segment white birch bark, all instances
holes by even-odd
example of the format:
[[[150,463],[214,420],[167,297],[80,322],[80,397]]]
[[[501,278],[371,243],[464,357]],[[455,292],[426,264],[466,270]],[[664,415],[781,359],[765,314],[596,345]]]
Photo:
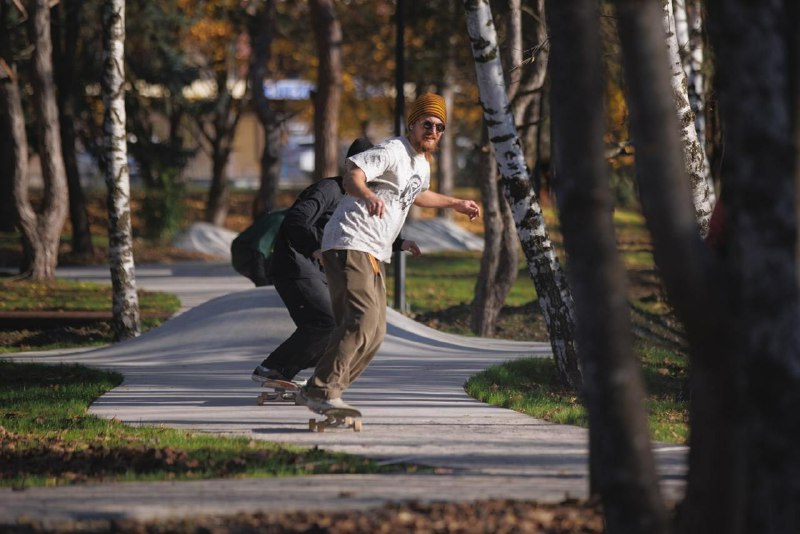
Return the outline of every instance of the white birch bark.
[[[510,108],[490,6],[487,0],[464,0],[469,38],[471,42],[484,117],[495,152],[505,196],[509,204],[547,326],[556,364],[563,383],[579,388],[581,377],[574,334],[574,311],[572,295],[565,276],[548,235],[541,208],[534,192]]]
[[[705,124],[705,103],[704,78],[702,70],[704,58],[704,50],[701,7],[698,0],[673,0],[673,11],[676,35],[682,64],[687,80],[687,94],[691,108],[695,116],[695,125],[698,141],[704,149],[706,145]],[[710,190],[710,195],[709,199],[712,206],[717,202],[713,184],[713,177],[710,171],[710,165],[706,151],[704,150],[704,163],[708,170],[707,174]]]
[[[713,190],[709,184],[709,170],[704,146],[699,141],[695,124],[695,114],[692,109],[689,101],[687,87],[687,78],[683,68],[675,25],[672,0],[663,0],[663,21],[666,37],[666,43],[669,56],[672,91],[680,123],[680,136],[683,147],[685,167],[689,177],[691,191],[697,220],[702,236],[706,236],[712,210]]]
[[[127,160],[126,131],[126,111],[124,97],[125,0],[105,0],[103,6],[103,79],[105,179],[108,191],[109,227],[109,253],[112,284],[112,322],[115,338],[120,340],[136,336],[140,331],[140,318],[132,243],[129,172]]]

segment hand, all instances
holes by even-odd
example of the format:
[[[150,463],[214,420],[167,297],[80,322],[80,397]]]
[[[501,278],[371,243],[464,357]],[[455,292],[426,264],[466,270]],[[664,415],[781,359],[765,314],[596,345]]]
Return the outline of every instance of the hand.
[[[372,194],[364,199],[368,210],[369,215],[374,216],[383,217],[385,206],[384,201],[374,194]]]
[[[401,246],[401,250],[411,253],[414,256],[421,256],[421,251],[419,247],[415,241],[409,240],[403,240]]]
[[[318,249],[311,253],[311,258],[319,263],[320,266],[322,266],[322,253],[321,249]]]
[[[455,210],[468,216],[470,221],[472,221],[480,216],[480,209],[479,205],[475,202],[471,200],[460,200],[454,207]]]

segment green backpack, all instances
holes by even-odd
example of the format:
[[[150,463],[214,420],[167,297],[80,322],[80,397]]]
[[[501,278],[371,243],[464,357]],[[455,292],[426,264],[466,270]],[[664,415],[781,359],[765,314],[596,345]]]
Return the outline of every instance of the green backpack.
[[[286,214],[286,208],[272,211],[263,215],[234,239],[231,245],[231,260],[233,268],[239,273],[251,280],[258,287],[268,285],[272,283],[269,275],[271,258],[276,237]]]

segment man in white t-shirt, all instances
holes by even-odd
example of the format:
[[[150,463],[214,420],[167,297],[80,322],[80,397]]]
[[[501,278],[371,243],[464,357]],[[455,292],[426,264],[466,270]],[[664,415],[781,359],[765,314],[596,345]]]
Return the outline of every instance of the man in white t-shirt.
[[[420,96],[411,106],[407,118],[408,132],[406,136],[391,138],[369,150],[348,158],[344,181],[346,194],[325,227],[320,253],[330,290],[336,326],[326,349],[311,378],[298,395],[297,401],[318,412],[337,407],[349,407],[341,399],[342,394],[367,367],[382,343],[386,330],[385,264],[391,260],[392,244],[400,231],[412,204],[429,208],[451,208],[474,219],[480,215],[480,208],[475,201],[455,198],[430,191],[430,157],[437,146],[446,123],[446,108],[442,96],[428,93]],[[411,253],[420,254],[415,248]]]

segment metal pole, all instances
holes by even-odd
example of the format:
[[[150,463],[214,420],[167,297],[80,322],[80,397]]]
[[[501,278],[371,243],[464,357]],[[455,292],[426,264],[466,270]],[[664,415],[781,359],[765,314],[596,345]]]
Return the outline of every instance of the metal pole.
[[[396,91],[395,114],[395,136],[403,135],[404,101],[404,82],[405,72],[404,49],[405,5],[405,0],[397,0],[396,17],[396,62],[395,83]],[[408,312],[406,297],[406,258],[404,252],[398,251],[393,254],[394,272],[394,308],[401,312]]]

